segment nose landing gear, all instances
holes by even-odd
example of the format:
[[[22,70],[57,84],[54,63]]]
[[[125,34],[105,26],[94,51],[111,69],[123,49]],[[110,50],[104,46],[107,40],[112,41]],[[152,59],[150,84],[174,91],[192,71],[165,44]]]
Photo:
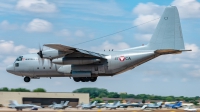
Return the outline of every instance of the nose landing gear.
[[[24,77],[24,82],[30,82],[31,78],[30,80],[30,77]]]

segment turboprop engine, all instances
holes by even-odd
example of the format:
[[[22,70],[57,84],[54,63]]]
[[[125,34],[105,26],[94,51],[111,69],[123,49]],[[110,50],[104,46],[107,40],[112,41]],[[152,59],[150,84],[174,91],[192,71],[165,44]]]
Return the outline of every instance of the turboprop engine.
[[[56,50],[47,50],[45,51],[41,51],[43,52],[39,55],[42,55],[41,58],[53,59],[65,56],[68,52],[64,52]]]
[[[52,63],[57,64],[64,65],[71,64],[76,65],[91,64],[97,62],[101,61],[99,60],[101,59],[97,59],[85,58],[74,58],[66,57],[64,58],[60,58],[54,59],[53,58]]]

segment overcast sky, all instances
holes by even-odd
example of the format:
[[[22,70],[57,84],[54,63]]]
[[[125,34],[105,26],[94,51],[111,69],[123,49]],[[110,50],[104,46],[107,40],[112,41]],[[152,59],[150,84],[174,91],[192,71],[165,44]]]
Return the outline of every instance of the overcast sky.
[[[110,91],[119,92],[126,92],[130,94],[145,94],[164,95],[187,96],[200,96],[200,52],[199,48],[200,44],[200,0],[194,0],[122,0],[60,0],[7,0],[5,1],[0,1],[0,72],[0,87],[18,88],[19,87],[27,88],[31,90],[40,87],[44,88],[49,92],[70,92],[78,88],[85,87],[92,87],[105,88]],[[186,48],[194,50],[191,52],[187,52],[177,55],[168,55],[159,57],[132,70],[113,77],[99,77],[97,81],[93,83],[89,82],[85,83],[81,82],[77,83],[67,77],[48,79],[49,78],[34,79],[29,83],[25,83],[22,77],[16,76],[6,72],[6,66],[13,63],[17,56],[28,53],[33,53],[38,51],[38,44],[59,43],[70,46],[81,42],[97,38],[121,30],[149,21],[160,17],[165,7],[171,5],[177,6],[180,14],[183,34]],[[113,49],[118,50],[147,44],[155,28],[158,20],[136,28],[108,37],[95,41],[75,46],[76,47],[88,50],[99,51]]]

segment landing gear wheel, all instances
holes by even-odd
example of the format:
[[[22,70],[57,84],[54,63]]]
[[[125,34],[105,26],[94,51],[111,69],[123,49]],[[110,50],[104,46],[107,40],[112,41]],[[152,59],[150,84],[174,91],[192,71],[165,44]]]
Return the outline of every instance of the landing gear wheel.
[[[97,77],[90,77],[90,81],[93,82],[95,82],[97,79]]]
[[[79,82],[80,80],[80,78],[74,78],[72,79],[76,82]]]
[[[85,82],[89,82],[90,80],[90,78],[88,77],[83,78],[85,79]]]
[[[24,81],[26,82],[30,82],[31,78],[30,80],[30,77],[24,77]]]
[[[85,82],[85,78],[81,78],[79,79],[83,82]]]

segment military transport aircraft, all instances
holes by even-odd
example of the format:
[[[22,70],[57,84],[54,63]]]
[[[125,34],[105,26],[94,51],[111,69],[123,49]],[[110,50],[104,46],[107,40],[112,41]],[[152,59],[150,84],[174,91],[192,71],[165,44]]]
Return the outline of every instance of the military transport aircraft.
[[[28,54],[19,56],[13,64],[7,67],[7,72],[20,76],[24,77],[24,82],[30,82],[31,79],[38,79],[44,77],[72,77],[75,82],[80,82],[78,81],[86,82],[90,81],[95,82],[98,76],[113,76],[135,68],[136,67],[150,60],[162,55],[171,54],[179,54],[185,51],[192,51],[190,50],[185,50],[179,15],[177,8],[174,6],[170,6],[165,9],[155,30],[151,38],[150,42],[146,45],[141,46],[122,50],[115,51],[93,52],[85,50],[79,48],[71,47],[59,44],[43,44],[45,46],[53,49],[48,50],[44,50],[40,49],[38,53],[32,54]]]

